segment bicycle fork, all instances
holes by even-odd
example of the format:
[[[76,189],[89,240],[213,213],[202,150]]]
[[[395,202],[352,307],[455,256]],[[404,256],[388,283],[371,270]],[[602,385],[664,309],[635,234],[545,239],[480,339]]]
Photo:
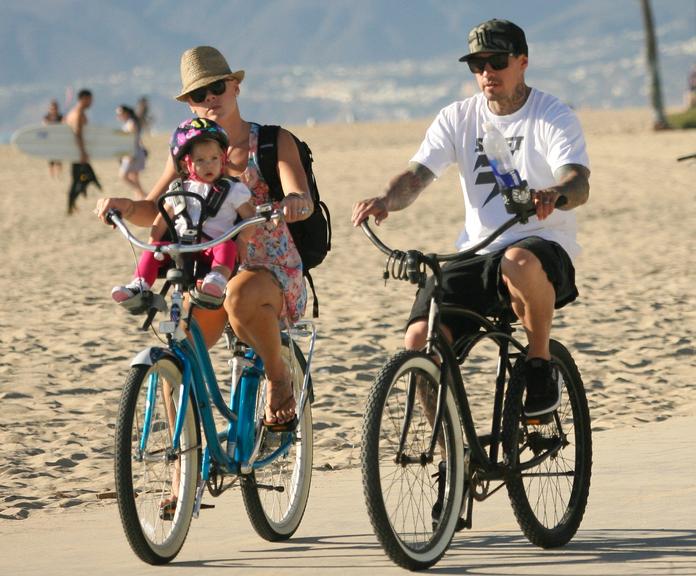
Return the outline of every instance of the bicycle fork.
[[[444,385],[446,372],[446,364],[441,357],[440,376],[437,391],[437,398],[434,404],[428,398],[427,381],[423,381],[415,374],[411,374],[407,386],[406,404],[400,436],[399,444],[395,458],[395,463],[402,465],[416,462],[422,465],[433,463],[435,450],[438,443],[438,435],[446,398],[446,386]],[[426,416],[432,425],[432,433],[427,450],[419,455],[410,455],[404,453],[419,387],[422,387],[421,394]],[[436,295],[431,300],[430,304],[426,342],[426,354],[432,357],[435,355],[436,326],[438,315],[438,307]]]

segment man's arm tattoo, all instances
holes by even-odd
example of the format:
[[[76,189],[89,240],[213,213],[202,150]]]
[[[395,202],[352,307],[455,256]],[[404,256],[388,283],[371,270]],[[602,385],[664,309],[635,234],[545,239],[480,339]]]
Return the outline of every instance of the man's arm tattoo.
[[[589,197],[589,178],[590,172],[588,168],[584,166],[576,164],[567,164],[559,168],[554,174],[558,182],[554,188],[561,194],[567,198],[567,202],[561,209],[568,210],[579,206],[586,203]]]
[[[407,170],[395,177],[389,184],[385,196],[385,202],[389,211],[394,211],[401,210],[413,203],[423,189],[424,189],[435,179],[435,175],[426,167],[413,161]]]

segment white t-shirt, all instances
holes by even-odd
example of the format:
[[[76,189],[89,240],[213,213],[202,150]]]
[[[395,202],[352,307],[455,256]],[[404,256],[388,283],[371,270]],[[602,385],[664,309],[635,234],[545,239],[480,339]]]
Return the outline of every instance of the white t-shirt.
[[[511,217],[506,211],[493,174],[482,148],[483,122],[492,122],[510,144],[515,166],[531,188],[540,189],[555,185],[554,171],[566,164],[577,164],[590,167],[581,126],[572,110],[553,96],[532,89],[524,106],[513,114],[502,116],[495,115],[489,110],[485,96],[481,93],[443,108],[430,126],[420,147],[411,160],[427,167],[438,178],[450,164],[458,164],[465,205],[465,223],[455,245],[459,251],[480,241]],[[534,215],[527,224],[516,224],[481,252],[489,252],[501,249],[525,237],[536,236],[559,243],[573,259],[581,252],[576,240],[576,219],[573,211],[556,210],[546,219],[540,222]]]
[[[219,236],[233,226],[237,218],[237,209],[244,203],[250,201],[251,193],[247,186],[240,182],[228,180],[231,186],[223,203],[215,216],[209,216],[203,223],[202,230],[206,235],[213,239]],[[209,184],[192,180],[185,180],[182,185],[185,191],[195,193],[205,199],[213,186]],[[200,203],[194,199],[185,198],[189,216],[194,224],[198,221],[200,214]],[[175,227],[178,233],[182,234],[187,228],[187,224],[184,218],[176,218]],[[174,204],[173,198],[169,197],[166,201],[170,206]]]

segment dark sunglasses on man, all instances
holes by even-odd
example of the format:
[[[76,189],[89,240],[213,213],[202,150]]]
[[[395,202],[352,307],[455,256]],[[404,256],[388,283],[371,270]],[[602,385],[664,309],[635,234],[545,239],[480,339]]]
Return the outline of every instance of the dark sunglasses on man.
[[[490,64],[492,69],[498,71],[505,69],[509,63],[509,53],[496,53],[486,57],[469,57],[467,63],[472,73],[481,74],[484,72],[486,64]]]
[[[201,103],[206,99],[208,92],[216,96],[219,96],[225,93],[226,89],[226,80],[221,79],[199,88],[192,91],[188,94],[192,101],[197,104]]]

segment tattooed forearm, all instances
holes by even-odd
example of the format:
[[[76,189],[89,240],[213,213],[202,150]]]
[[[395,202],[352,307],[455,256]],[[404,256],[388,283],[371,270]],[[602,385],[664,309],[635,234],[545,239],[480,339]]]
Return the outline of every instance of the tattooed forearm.
[[[429,185],[435,178],[434,174],[426,167],[412,161],[409,166],[408,170],[398,175],[390,181],[385,194],[385,200],[386,206],[389,211],[394,211],[403,209],[413,203],[423,189]]]
[[[585,166],[574,164],[570,164],[560,167],[554,174],[559,184],[553,187],[559,194],[563,195],[567,198],[567,202],[561,209],[568,210],[580,206],[588,201],[590,188],[589,181],[590,171]]]

